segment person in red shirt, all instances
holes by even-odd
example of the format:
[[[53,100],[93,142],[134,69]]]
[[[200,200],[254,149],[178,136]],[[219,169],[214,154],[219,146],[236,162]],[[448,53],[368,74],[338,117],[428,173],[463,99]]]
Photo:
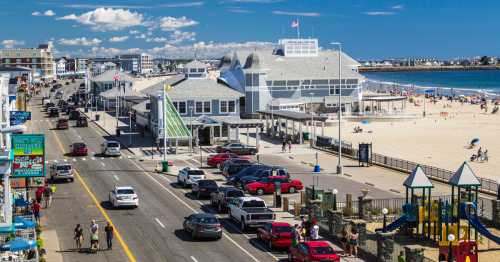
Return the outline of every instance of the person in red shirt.
[[[36,191],[35,193],[36,201],[36,202],[41,203],[44,190],[44,188],[43,187],[39,187]]]
[[[33,207],[33,211],[35,218],[35,220],[39,225],[40,221],[40,213],[41,207],[40,203],[36,201],[37,202],[34,202]]]

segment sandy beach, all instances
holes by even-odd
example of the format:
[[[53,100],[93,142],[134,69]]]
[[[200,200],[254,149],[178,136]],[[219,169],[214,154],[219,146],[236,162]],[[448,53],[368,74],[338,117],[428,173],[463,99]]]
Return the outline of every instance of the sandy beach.
[[[407,102],[406,114],[416,114],[418,118],[410,120],[396,120],[387,122],[377,121],[370,121],[367,125],[359,122],[346,122],[342,139],[352,142],[355,147],[361,142],[373,142],[373,152],[455,171],[463,161],[468,161],[475,172],[477,176],[496,180],[500,179],[500,139],[500,114],[490,114],[493,107],[491,103],[487,104],[489,113],[482,112],[479,105],[472,105],[467,103],[453,102],[442,99],[435,104],[426,99],[426,118],[422,117],[423,107],[423,96],[417,98],[418,106]],[[489,162],[469,162],[470,155],[476,153],[480,146],[483,150],[488,149]],[[337,126],[325,127],[325,135],[337,138]],[[480,138],[480,144],[473,149],[469,149],[469,143],[474,138]],[[362,133],[353,133],[354,126],[359,126],[363,129]],[[447,117],[441,112],[447,112]]]

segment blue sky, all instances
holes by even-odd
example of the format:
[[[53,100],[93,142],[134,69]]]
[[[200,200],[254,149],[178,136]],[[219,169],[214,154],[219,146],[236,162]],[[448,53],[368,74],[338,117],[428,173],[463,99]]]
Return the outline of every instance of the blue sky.
[[[145,51],[160,56],[206,54],[216,54],[223,50],[235,48],[255,48],[276,43],[279,37],[296,37],[296,31],[290,27],[291,21],[298,18],[302,37],[319,37],[322,48],[330,48],[330,42],[342,42],[344,50],[356,59],[374,59],[398,57],[431,57],[446,58],[467,57],[479,55],[499,55],[500,23],[497,17],[500,9],[500,1],[476,0],[403,0],[399,1],[387,0],[207,0],[49,0],[42,1],[27,0],[1,0],[0,5],[0,19],[1,25],[0,42],[4,47],[19,46],[31,47],[43,42],[53,41],[59,55],[88,56],[101,56],[129,52]]]

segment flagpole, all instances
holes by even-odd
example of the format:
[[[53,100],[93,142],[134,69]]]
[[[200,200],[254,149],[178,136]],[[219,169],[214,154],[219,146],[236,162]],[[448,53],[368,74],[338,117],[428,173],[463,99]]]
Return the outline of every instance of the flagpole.
[[[166,161],[167,149],[167,129],[166,120],[167,122],[166,115],[166,96],[165,85],[163,88],[163,124],[164,146],[163,160],[164,162]]]

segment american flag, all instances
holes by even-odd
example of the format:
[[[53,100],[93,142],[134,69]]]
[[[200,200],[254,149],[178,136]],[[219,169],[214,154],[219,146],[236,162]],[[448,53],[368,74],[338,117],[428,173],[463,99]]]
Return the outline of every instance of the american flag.
[[[298,20],[293,20],[291,26],[293,28],[298,28],[299,26],[299,20],[297,19]]]
[[[113,80],[115,81],[119,81],[120,79],[120,77],[118,73],[115,73],[114,77],[113,75]]]

